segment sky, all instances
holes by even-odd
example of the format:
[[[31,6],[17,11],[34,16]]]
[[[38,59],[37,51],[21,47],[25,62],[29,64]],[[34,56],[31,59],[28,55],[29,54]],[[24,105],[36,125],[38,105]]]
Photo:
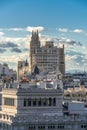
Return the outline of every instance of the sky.
[[[87,0],[0,0],[0,62],[1,64],[6,63],[10,66],[10,68],[16,69],[17,67],[17,62],[20,60],[24,60],[28,59],[29,61],[29,44],[32,30],[35,30],[34,31],[38,29],[41,43],[42,47],[48,39],[54,41],[55,46],[61,47],[64,43],[65,47],[65,53],[66,71],[87,71],[87,19]]]

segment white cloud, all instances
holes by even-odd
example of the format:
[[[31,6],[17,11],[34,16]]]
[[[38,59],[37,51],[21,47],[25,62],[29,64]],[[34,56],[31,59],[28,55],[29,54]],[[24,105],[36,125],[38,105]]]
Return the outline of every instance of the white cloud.
[[[28,53],[21,53],[18,55],[9,55],[11,56],[7,55],[8,56],[5,55],[1,56],[0,54],[0,62],[7,62],[5,63],[11,62],[16,63],[20,60],[24,60],[29,57]]]
[[[34,26],[27,26],[29,27],[21,28],[16,28],[18,27],[12,28],[0,28],[0,31],[4,31],[2,30],[9,31],[29,31],[30,32],[39,30],[37,31],[40,32],[44,30],[44,27],[40,26],[32,27]]]
[[[11,28],[7,30],[11,31],[24,31],[26,29],[22,28]]]
[[[78,33],[83,33],[85,31],[81,29],[76,29],[74,30],[73,31],[73,32]]]
[[[38,29],[39,32],[44,30],[44,27],[40,26],[34,27],[28,26],[26,29],[26,31],[32,32],[33,31],[37,31]]]
[[[68,29],[66,28],[59,28],[58,31],[63,32],[68,32]]]
[[[60,32],[67,33],[65,32],[69,32],[80,33],[84,33],[86,35],[87,34],[85,30],[81,29],[68,30],[67,28],[58,28],[60,29],[55,29],[58,30]]]
[[[66,55],[66,61],[75,60],[77,57],[77,55],[69,56],[71,55]]]
[[[43,35],[39,34],[39,37],[41,42],[41,46],[44,46],[46,43],[46,41],[54,41],[53,37],[47,35]]]
[[[3,36],[4,34],[4,32],[0,32],[0,36]]]
[[[24,44],[25,47],[25,44],[28,41],[28,37],[2,37],[0,38],[0,44],[7,43],[7,42],[13,42],[16,43],[18,46],[23,46],[23,44]],[[22,43],[24,43],[22,44]]]

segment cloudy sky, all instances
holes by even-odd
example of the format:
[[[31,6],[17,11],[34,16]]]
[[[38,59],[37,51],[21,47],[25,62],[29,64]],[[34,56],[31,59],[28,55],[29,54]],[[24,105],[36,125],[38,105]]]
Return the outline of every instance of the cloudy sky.
[[[47,40],[53,40],[56,46],[60,46],[65,45],[65,52],[66,68],[67,72],[69,69],[70,71],[75,70],[79,71],[80,70],[87,71],[87,19],[87,0],[0,0],[0,63],[8,63],[10,67],[16,69],[18,59],[19,60],[24,60],[29,59],[29,43],[31,35],[31,31],[34,30],[39,30],[39,34],[42,46],[45,42]]]

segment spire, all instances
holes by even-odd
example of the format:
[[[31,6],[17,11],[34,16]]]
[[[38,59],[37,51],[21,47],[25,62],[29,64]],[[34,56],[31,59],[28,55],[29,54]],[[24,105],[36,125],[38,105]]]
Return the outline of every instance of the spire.
[[[25,64],[26,68],[28,66],[28,62],[26,58]]]
[[[36,74],[34,75],[39,74],[39,67],[38,69],[37,64],[34,69],[34,74]]]

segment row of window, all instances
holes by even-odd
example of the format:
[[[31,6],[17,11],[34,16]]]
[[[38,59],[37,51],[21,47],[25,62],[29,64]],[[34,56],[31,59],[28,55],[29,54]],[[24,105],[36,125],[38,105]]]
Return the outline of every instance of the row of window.
[[[15,106],[15,102],[14,98],[4,98],[4,105],[13,106]]]
[[[41,63],[46,64],[53,64],[51,65],[55,64],[59,64],[56,62],[57,60],[50,60],[51,61],[48,60],[46,61],[37,61],[37,63],[41,64],[39,63],[43,64]],[[56,61],[54,62],[52,61]]]
[[[64,125],[60,125],[56,126],[54,124],[50,124],[47,126],[49,130],[52,129],[59,128],[60,129],[64,129]],[[38,128],[38,130],[41,129],[45,129],[46,126],[42,124],[43,125],[39,125]],[[29,125],[29,129],[30,130],[30,129],[35,130],[35,125]]]
[[[56,50],[48,50],[48,52],[52,53],[56,53],[58,51]]]
[[[73,95],[68,94],[64,96],[69,97],[86,97],[86,95],[79,95],[71,94]]]
[[[57,50],[42,50],[42,52],[39,50],[35,50],[36,54],[37,53],[39,52],[43,54],[43,52],[46,53],[53,53],[51,54],[57,53]]]
[[[53,58],[60,57],[56,54],[51,54],[53,55],[49,54],[45,54],[45,53],[42,55],[37,55],[37,59],[42,59]],[[40,56],[41,56],[41,57],[40,58]]]
[[[28,98],[30,99],[24,99],[24,106],[56,106],[56,100],[54,97],[53,99],[51,98],[45,99],[47,98],[43,99],[44,98],[40,99],[32,99]],[[15,99],[13,98],[4,98],[4,105],[13,106],[15,106]]]
[[[81,127],[82,128],[87,128],[87,125],[86,124],[82,124]]]
[[[29,106],[56,106],[56,99],[55,98],[51,99],[53,98],[45,99],[41,98],[43,99],[24,99],[24,107]]]
[[[56,106],[56,99],[55,98],[51,99],[53,98],[50,98],[46,99],[24,99],[24,106]],[[4,98],[4,105],[13,106],[15,106],[15,102],[14,98]]]

